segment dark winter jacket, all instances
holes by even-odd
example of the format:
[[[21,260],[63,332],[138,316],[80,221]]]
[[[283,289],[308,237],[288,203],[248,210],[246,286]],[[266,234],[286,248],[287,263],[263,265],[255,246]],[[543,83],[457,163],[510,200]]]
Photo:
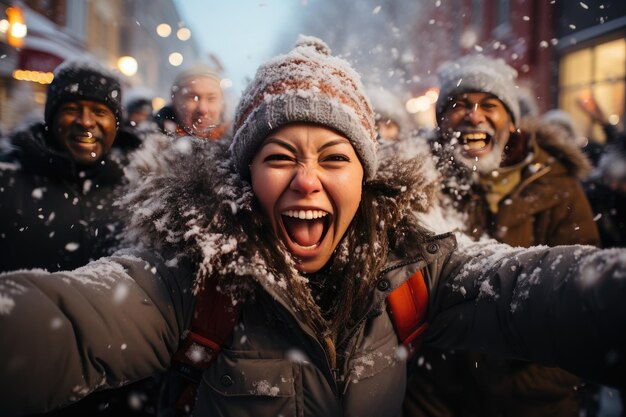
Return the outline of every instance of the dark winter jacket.
[[[193,289],[203,285],[207,279],[217,279],[222,289],[242,304],[240,320],[217,360],[202,376],[194,416],[399,416],[404,393],[406,351],[398,348],[398,341],[385,306],[385,297],[417,270],[424,271],[430,298],[427,320],[431,324],[423,342],[443,348],[484,349],[505,355],[565,366],[597,378],[623,379],[626,334],[615,330],[626,320],[622,299],[626,291],[626,252],[614,250],[602,252],[586,246],[524,250],[496,244],[461,241],[459,250],[452,235],[431,236],[412,221],[411,211],[428,207],[431,186],[418,160],[382,165],[377,176],[366,184],[367,192],[375,190],[376,228],[371,247],[348,248],[342,242],[334,255],[354,265],[377,265],[368,251],[378,251],[385,266],[364,278],[371,285],[354,306],[354,315],[345,322],[334,344],[337,358],[330,358],[324,331],[312,326],[313,301],[307,277],[300,276],[283,246],[267,246],[272,240],[256,210],[250,186],[234,173],[216,145],[192,139],[187,147],[177,144],[160,158],[144,157],[123,203],[132,210],[129,239],[139,238],[146,252],[120,253],[71,272],[47,273],[28,270],[0,276],[0,293],[3,297],[0,319],[0,414],[11,415],[51,408],[76,400],[94,390],[126,383],[166,369],[189,324],[194,305]],[[37,333],[40,343],[32,343],[32,334]],[[148,254],[156,249],[163,258]],[[380,246],[384,241],[393,251]]]
[[[109,254],[115,240],[115,235],[120,229],[120,214],[113,206],[114,190],[123,181],[122,159],[111,152],[100,164],[85,168],[78,167],[68,156],[55,147],[43,124],[37,123],[11,137],[12,150],[3,156],[0,165],[0,231],[0,272],[24,268],[42,268],[52,271],[72,269],[84,265],[90,261]]]
[[[529,247],[534,245],[599,244],[599,237],[591,209],[579,182],[590,170],[590,164],[573,142],[553,126],[535,124],[528,121],[522,130],[534,145],[534,157],[516,167],[521,171],[521,179],[518,185],[500,200],[497,213],[491,212],[485,198],[484,183],[472,183],[469,188],[456,194],[448,189],[458,209],[466,215],[466,231],[476,239],[484,234],[513,246]],[[579,416],[581,412],[583,387],[579,378],[563,370],[517,361],[509,361],[490,355],[463,352],[459,353],[424,350],[424,361],[430,365],[419,367],[408,388],[405,413],[412,416],[547,416]]]

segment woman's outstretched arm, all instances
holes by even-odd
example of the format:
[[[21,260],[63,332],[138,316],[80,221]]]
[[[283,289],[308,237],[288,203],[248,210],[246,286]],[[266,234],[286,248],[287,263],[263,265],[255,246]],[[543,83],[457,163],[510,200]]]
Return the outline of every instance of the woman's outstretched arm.
[[[163,370],[169,365],[170,357],[177,347],[184,323],[184,311],[190,298],[186,283],[158,262],[149,262],[136,256],[122,255],[99,260],[70,272],[49,273],[41,270],[25,270],[0,275],[0,390],[0,414],[5,416],[44,412],[78,400],[95,390],[123,385]]]
[[[426,342],[441,348],[481,350],[505,357],[523,359],[551,366],[558,366],[588,379],[612,385],[626,385],[626,249],[613,249],[601,250],[588,246],[535,247],[524,249],[488,242],[460,246],[459,251],[451,256],[445,265],[433,292],[430,311],[431,323]]]

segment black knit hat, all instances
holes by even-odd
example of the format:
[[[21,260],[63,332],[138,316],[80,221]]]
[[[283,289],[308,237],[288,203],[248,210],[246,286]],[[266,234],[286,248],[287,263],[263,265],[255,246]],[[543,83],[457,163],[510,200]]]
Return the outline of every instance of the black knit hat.
[[[107,106],[114,114],[119,124],[121,113],[121,88],[119,79],[115,73],[94,61],[76,59],[63,62],[55,71],[53,80],[48,88],[45,109],[45,124],[51,126],[54,115],[61,105],[70,101],[85,100],[101,102]]]

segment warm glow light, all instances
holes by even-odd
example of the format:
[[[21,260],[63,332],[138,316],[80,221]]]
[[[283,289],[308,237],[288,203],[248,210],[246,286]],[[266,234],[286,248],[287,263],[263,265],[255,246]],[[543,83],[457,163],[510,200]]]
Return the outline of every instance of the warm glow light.
[[[153,109],[160,109],[166,105],[166,101],[164,98],[160,97],[157,96],[152,99],[152,103]]]
[[[14,37],[15,38],[23,38],[26,36],[27,32],[27,26],[24,24],[17,22],[11,25],[10,36]]]
[[[123,56],[118,59],[117,66],[121,73],[127,76],[132,76],[136,74],[138,69],[138,64],[135,58],[128,56]]]
[[[433,104],[436,103],[439,96],[439,94],[438,89],[434,88],[432,89],[430,89],[424,94]]]
[[[180,66],[183,62],[183,56],[181,53],[175,52],[170,54],[168,59],[169,63],[173,66]]]
[[[4,19],[1,19],[0,22],[0,33],[4,33],[8,32],[9,27],[9,23],[8,20]]]
[[[9,7],[6,9],[6,13],[8,20],[9,25],[7,31],[7,43],[13,47],[17,48],[21,48],[24,42],[24,38],[27,33],[27,27],[25,23],[24,16],[22,10],[18,7]]]
[[[412,98],[407,101],[405,106],[407,111],[412,114],[425,111],[429,109],[432,104],[431,100],[428,96],[424,95],[416,98]]]
[[[183,41],[187,41],[191,36],[191,32],[189,28],[183,27],[184,28],[180,28],[177,32],[177,36],[179,40]]]
[[[45,103],[46,98],[46,94],[43,92],[35,92],[33,97],[35,102],[41,105],[44,105]]]
[[[616,125],[619,123],[620,119],[619,115],[615,114],[612,114],[608,116],[608,120],[610,124],[615,126]]]
[[[223,89],[227,89],[231,87],[232,87],[233,83],[232,80],[228,79],[229,78],[225,78],[220,81],[220,87]]]
[[[21,70],[19,69],[14,71],[12,75],[14,79],[21,81],[25,81],[36,82],[42,84],[49,84],[53,81],[54,76],[52,72],[41,72],[37,71]]]
[[[156,30],[157,34],[161,37],[167,37],[171,34],[172,30],[171,26],[166,23],[162,23],[157,26]]]

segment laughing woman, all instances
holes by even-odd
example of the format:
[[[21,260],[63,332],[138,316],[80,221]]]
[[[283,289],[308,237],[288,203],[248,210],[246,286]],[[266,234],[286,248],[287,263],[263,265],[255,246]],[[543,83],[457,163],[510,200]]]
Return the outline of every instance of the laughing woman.
[[[18,271],[0,276],[0,414],[7,416],[46,411],[76,401],[95,390],[114,387],[169,369],[170,373],[162,401],[164,415],[191,412],[196,416],[400,416],[408,354],[420,342],[447,349],[477,349],[562,367],[603,383],[624,384],[626,341],[626,250],[599,250],[583,246],[519,249],[492,243],[460,245],[452,234],[433,235],[416,218],[434,203],[434,178],[420,158],[377,162],[373,114],[357,74],[317,38],[301,37],[293,51],[263,64],[242,97],[235,116],[233,144],[228,149],[190,138],[173,143],[151,156],[149,146],[136,159],[136,171],[122,205],[130,211],[127,238],[134,248],[69,272]],[[393,296],[410,282],[407,298]],[[179,373],[196,382],[188,385]]]

